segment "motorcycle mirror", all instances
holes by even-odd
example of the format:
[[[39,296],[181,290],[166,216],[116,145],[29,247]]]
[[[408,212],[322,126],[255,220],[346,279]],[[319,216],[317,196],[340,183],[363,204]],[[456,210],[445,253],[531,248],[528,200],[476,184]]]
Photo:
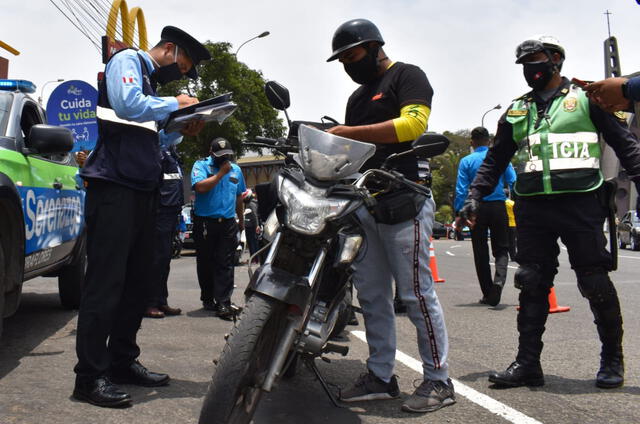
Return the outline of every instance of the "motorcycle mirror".
[[[290,105],[290,98],[288,89],[275,81],[268,81],[265,85],[265,93],[268,100],[272,107],[276,109],[285,111]]]
[[[416,155],[426,157],[434,157],[445,152],[451,141],[444,135],[436,133],[425,133],[412,143],[412,150]]]

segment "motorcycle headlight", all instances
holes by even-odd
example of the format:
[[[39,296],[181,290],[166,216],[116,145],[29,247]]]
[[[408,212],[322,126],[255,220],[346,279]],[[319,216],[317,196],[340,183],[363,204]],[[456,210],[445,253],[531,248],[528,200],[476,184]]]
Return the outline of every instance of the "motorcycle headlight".
[[[339,215],[350,202],[346,199],[325,198],[325,191],[314,187],[306,183],[303,188],[298,187],[295,183],[286,178],[282,178],[279,193],[280,200],[286,208],[286,224],[294,230],[304,234],[313,235],[319,234],[325,227],[326,220]]]

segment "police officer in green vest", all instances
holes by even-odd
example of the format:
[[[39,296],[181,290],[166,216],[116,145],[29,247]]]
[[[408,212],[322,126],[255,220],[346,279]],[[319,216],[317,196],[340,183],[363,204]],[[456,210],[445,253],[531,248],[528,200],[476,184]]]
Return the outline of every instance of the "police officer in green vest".
[[[515,100],[499,122],[494,145],[489,151],[470,188],[469,198],[462,211],[473,220],[480,200],[491,192],[510,161],[515,156],[517,178],[515,189],[517,196],[515,215],[518,224],[517,261],[520,266],[515,275],[515,285],[519,290],[520,309],[517,320],[519,343],[516,359],[504,372],[491,372],[489,381],[501,387],[540,386],[545,382],[539,358],[543,347],[542,337],[549,309],[548,295],[557,271],[559,250],[558,238],[567,246],[571,267],[575,271],[580,292],[589,301],[602,345],[600,366],[595,383],[600,388],[620,387],[624,381],[622,340],[623,332],[620,305],[616,291],[608,275],[612,267],[612,258],[607,249],[603,226],[608,210],[602,194],[603,178],[600,168],[601,149],[599,135],[612,147],[632,180],[638,185],[640,178],[640,143],[628,129],[624,120],[601,109],[587,98],[584,92],[560,74],[565,55],[564,49],[554,37],[536,36],[521,43],[516,50],[517,64],[522,64],[525,79],[533,90]]]

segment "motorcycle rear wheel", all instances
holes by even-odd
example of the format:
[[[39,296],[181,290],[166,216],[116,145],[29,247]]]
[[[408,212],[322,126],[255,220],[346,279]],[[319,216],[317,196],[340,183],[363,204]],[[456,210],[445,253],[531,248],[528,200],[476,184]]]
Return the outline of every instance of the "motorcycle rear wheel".
[[[275,351],[286,325],[287,311],[284,304],[276,300],[258,295],[253,295],[247,302],[237,325],[233,329],[220,357],[201,411],[199,424],[250,424],[263,392],[261,388],[274,357]]]

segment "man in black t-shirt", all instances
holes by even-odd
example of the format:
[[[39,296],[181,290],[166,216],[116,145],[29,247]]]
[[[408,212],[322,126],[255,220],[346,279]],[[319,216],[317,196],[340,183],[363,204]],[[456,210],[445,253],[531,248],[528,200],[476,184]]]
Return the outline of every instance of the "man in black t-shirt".
[[[393,373],[396,345],[392,279],[394,279],[401,299],[406,305],[409,317],[417,329],[418,345],[423,364],[424,381],[402,405],[403,410],[411,412],[429,412],[455,403],[454,389],[447,370],[448,340],[442,309],[437,297],[429,267],[429,240],[431,236],[435,207],[431,198],[427,198],[414,217],[401,222],[378,223],[364,206],[358,214],[367,241],[355,264],[354,282],[363,312],[370,353],[367,363],[368,373],[362,375],[353,387],[341,392],[341,400],[346,402],[396,398],[400,396],[397,381]],[[361,86],[350,96],[347,106],[345,124],[330,128],[330,133],[344,137],[376,144],[376,153],[361,169],[379,168],[390,154],[411,150],[411,142],[426,130],[433,91],[424,72],[414,65],[391,61],[381,48],[384,42],[376,26],[366,19],[355,19],[342,24],[336,31],[333,38],[333,53],[328,61],[339,59],[348,75]],[[418,161],[415,155],[407,155],[393,165],[410,180],[418,181]]]

